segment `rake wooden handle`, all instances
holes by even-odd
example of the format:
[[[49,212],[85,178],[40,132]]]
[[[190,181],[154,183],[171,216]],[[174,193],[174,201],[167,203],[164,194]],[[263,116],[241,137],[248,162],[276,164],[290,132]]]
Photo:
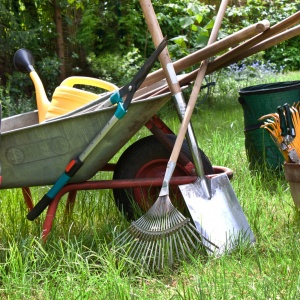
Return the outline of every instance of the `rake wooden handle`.
[[[212,45],[209,45],[204,48],[197,51],[185,57],[174,62],[173,65],[176,72],[177,73],[182,71],[189,67],[201,62],[203,60],[215,55],[248,39],[258,34],[267,30],[270,26],[269,21],[265,20],[249,26],[239,31],[228,36],[221,40],[216,42]],[[163,69],[160,69],[156,71],[149,74],[145,80],[141,87],[150,85],[160,80],[165,78],[165,73]],[[146,9],[146,7],[143,8]]]

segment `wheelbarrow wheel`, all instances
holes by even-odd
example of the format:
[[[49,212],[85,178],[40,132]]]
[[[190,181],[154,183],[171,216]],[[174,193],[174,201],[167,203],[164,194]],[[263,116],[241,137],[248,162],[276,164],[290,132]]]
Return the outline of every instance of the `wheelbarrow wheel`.
[[[153,178],[163,178],[170,155],[170,152],[153,136],[148,136],[139,140],[127,148],[121,156],[116,165],[114,172],[113,179]],[[158,197],[161,187],[150,187],[142,188],[113,189],[113,193],[116,204],[119,209],[129,220],[136,219],[147,211],[152,205]],[[183,213],[187,213],[185,204],[178,186],[170,186],[170,197],[173,204]],[[199,148],[201,155],[205,174],[213,174],[214,172],[212,165],[208,158],[203,151]],[[175,176],[183,176],[190,175],[184,166],[179,163],[177,163],[174,173]],[[188,159],[192,160],[192,156],[185,140],[181,149]],[[176,135],[167,135],[170,140],[175,143]]]

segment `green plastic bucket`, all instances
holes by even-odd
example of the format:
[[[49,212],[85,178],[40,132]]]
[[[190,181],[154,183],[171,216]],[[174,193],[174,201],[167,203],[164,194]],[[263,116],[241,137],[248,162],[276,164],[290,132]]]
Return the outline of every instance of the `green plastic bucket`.
[[[264,123],[257,120],[262,116],[267,114],[276,112],[278,106],[287,103],[291,105],[296,102],[300,101],[300,81],[291,81],[287,82],[282,82],[252,86],[239,90],[239,103],[243,106],[244,120],[245,147],[250,166],[253,169],[264,165],[272,169],[281,168],[284,160],[279,150],[265,129],[261,129],[260,126]]]

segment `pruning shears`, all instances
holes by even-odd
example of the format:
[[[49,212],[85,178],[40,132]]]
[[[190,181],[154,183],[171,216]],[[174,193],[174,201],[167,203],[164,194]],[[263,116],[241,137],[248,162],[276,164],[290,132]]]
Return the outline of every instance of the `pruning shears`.
[[[289,105],[287,104],[282,105],[284,106],[279,106],[278,105],[277,110],[279,117],[280,122],[281,136],[283,137],[283,141],[281,145],[282,149],[282,150],[286,150],[291,142],[294,140],[295,136],[295,131],[293,123]]]
[[[83,165],[85,160],[88,156],[104,138],[109,131],[116,123],[119,120],[125,115],[135,93],[146,77],[160,54],[167,44],[167,40],[165,37],[160,44],[144,64],[134,77],[131,82],[120,89],[111,94],[108,102],[112,105],[116,105],[117,107],[115,113],[104,127],[77,158],[71,160],[66,167],[64,172],[47,193],[33,208],[28,214],[27,217],[29,220],[33,220],[39,216],[54,199],[60,191],[78,171]]]
[[[159,55],[166,46],[167,42],[166,36],[161,42],[157,48],[148,59],[136,74],[129,84],[127,84],[118,90],[109,95],[105,96],[104,101],[99,105],[97,109],[99,109],[113,105],[122,106],[122,110],[120,107],[119,109],[121,116],[123,108],[126,111],[131,102],[132,99],[135,93],[141,85],[147,76],[153,66]],[[125,98],[125,101],[122,99]]]
[[[296,134],[294,126],[292,119],[292,116],[289,104],[285,103],[283,106],[279,106],[278,105],[277,110],[279,117],[280,123],[281,135],[283,138],[283,140],[280,146],[282,150],[287,152],[289,157],[291,161],[295,163],[299,163],[300,161],[300,160],[295,149],[290,146],[290,145],[293,141],[295,138]]]

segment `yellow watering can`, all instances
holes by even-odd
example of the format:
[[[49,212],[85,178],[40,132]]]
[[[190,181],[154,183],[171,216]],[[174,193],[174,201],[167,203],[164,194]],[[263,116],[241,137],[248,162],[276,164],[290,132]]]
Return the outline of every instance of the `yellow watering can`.
[[[99,98],[99,95],[94,93],[75,88],[74,85],[85,85],[97,87],[109,91],[113,91],[119,88],[116,85],[99,79],[89,77],[73,76],[66,79],[55,89],[51,103],[48,99],[41,81],[33,66],[34,61],[31,52],[25,49],[19,49],[14,56],[14,66],[20,71],[29,74],[34,84],[35,88],[39,122],[65,114]]]
[[[93,86],[109,91],[113,91],[119,88],[115,85],[110,83],[99,79],[88,77],[73,76],[64,80],[55,90],[52,99],[51,103],[48,107],[45,117],[45,119],[48,119],[62,115],[78,108],[86,104],[99,98],[99,95],[94,93],[75,88],[73,86],[78,84],[82,85]]]

